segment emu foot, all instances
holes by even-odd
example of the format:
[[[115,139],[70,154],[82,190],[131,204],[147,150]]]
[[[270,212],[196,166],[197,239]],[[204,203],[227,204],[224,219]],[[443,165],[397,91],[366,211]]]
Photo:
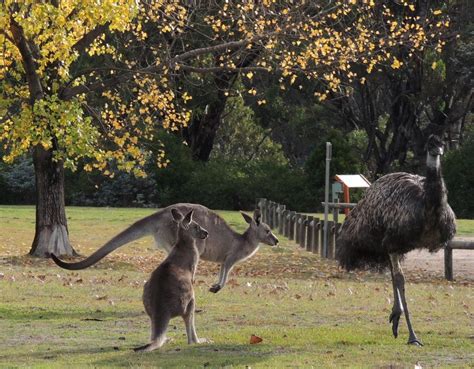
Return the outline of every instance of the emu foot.
[[[401,314],[401,311],[396,310],[392,310],[392,312],[390,315],[389,319],[389,323],[392,323],[392,332],[394,337],[397,338],[398,336],[398,332],[399,322]]]
[[[408,338],[410,339],[408,340],[407,344],[416,346],[421,347],[423,346],[422,342],[415,336],[415,337]]]
[[[222,287],[218,284],[214,284],[209,290],[210,292],[215,293],[219,292],[220,291]]]

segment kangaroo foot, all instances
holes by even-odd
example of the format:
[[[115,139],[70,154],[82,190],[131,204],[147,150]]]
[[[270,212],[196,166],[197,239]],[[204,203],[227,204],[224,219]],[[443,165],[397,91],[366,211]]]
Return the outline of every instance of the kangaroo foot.
[[[389,318],[389,323],[392,323],[392,332],[395,338],[399,337],[398,336],[398,332],[399,322],[401,314],[401,311],[393,310],[392,311]]]
[[[192,342],[196,344],[201,344],[212,343],[213,341],[209,339],[205,338],[197,338],[195,342]]]
[[[136,352],[148,352],[153,350],[153,348],[151,348],[152,344],[148,344],[141,346],[132,349]]]
[[[211,292],[216,293],[221,290],[221,286],[219,284],[215,284],[208,290]]]

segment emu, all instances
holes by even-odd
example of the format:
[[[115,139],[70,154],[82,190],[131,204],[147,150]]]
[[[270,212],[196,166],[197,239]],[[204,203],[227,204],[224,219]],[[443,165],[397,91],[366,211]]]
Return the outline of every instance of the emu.
[[[373,183],[362,199],[346,218],[339,232],[337,243],[336,258],[341,266],[348,270],[370,267],[375,267],[379,269],[390,267],[393,287],[394,303],[389,319],[394,337],[397,338],[399,321],[402,313],[404,313],[409,333],[408,344],[422,346],[422,342],[417,338],[411,323],[405,295],[405,279],[401,265],[404,254],[415,249],[427,249],[434,252],[445,246],[454,236],[456,231],[455,216],[447,201],[447,192],[441,171],[440,157],[443,153],[443,141],[437,136],[431,135],[427,142],[426,177],[403,172],[387,174]]]

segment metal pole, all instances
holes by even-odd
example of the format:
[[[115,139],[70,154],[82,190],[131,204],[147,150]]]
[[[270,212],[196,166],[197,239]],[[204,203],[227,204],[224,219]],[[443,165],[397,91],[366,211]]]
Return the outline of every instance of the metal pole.
[[[330,163],[332,155],[332,146],[330,142],[326,142],[326,153],[325,188],[325,195],[324,218],[324,233],[323,252],[323,256],[327,258],[328,256],[328,224],[329,202],[329,191],[330,169]]]

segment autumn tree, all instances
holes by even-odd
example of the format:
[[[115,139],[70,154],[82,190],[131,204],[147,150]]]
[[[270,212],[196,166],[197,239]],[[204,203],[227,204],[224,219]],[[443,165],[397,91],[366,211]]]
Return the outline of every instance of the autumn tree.
[[[218,100],[225,100],[237,76],[251,83],[259,73],[277,73],[282,87],[286,84],[299,86],[303,80],[316,80],[315,98],[323,100],[332,92],[343,89],[343,77],[350,81],[361,77],[353,66],[363,64],[368,71],[382,65],[396,65],[400,62],[392,49],[402,44],[408,54],[430,44],[441,48],[439,34],[448,24],[431,19],[433,14],[419,15],[413,12],[411,2],[403,3],[407,11],[399,15],[383,2],[349,0],[305,2],[270,1],[218,2],[104,0],[22,1],[4,0],[0,4],[1,82],[0,118],[3,124],[0,134],[6,153],[3,158],[7,163],[28,152],[33,156],[37,188],[36,229],[31,254],[45,256],[49,253],[70,254],[74,252],[69,242],[64,205],[64,167],[74,169],[83,163],[85,170],[99,169],[106,175],[113,175],[112,166],[144,176],[143,167],[150,154],[148,143],[152,141],[157,127],[178,130],[192,122],[188,130],[197,147],[205,148],[202,155],[207,156],[220,120],[208,115],[219,117],[223,107],[215,105],[201,110],[206,117],[195,127],[195,118],[189,108],[193,97],[184,87],[188,84],[201,84],[208,75],[214,80]],[[166,165],[165,152],[159,151],[157,165]],[[258,98],[260,92],[251,86],[245,93]]]
[[[411,167],[412,170],[419,170],[418,166],[424,164],[426,140],[430,134],[436,134],[446,138],[448,148],[457,147],[461,139],[467,115],[472,105],[472,56],[469,56],[469,46],[473,42],[469,32],[472,27],[472,2],[462,0],[453,2],[420,2],[413,5],[413,11],[420,16],[431,14],[438,24],[444,24],[450,28],[442,35],[443,48],[426,46],[413,50],[407,50],[404,43],[393,49],[393,55],[399,61],[388,65],[380,65],[363,78],[355,80],[350,84],[353,93],[344,95],[334,93],[331,103],[336,113],[344,119],[351,128],[365,132],[368,142],[364,161],[371,163],[371,169],[376,176],[401,168]],[[397,7],[396,12],[403,11]]]

